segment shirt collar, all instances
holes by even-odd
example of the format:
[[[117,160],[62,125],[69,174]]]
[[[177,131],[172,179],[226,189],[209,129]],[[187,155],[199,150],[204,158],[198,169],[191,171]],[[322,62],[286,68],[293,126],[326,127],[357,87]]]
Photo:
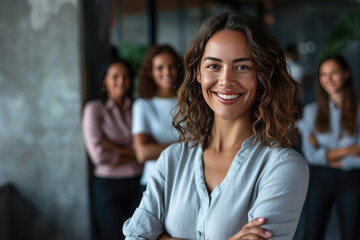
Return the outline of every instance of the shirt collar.
[[[115,108],[117,107],[115,103],[112,99],[108,98],[107,97],[106,105],[105,103],[106,108],[111,109]],[[131,108],[132,104],[132,102],[130,98],[129,97],[125,97],[124,102],[124,110],[127,110]]]
[[[338,110],[339,109],[332,100],[329,100],[329,108],[333,110]]]

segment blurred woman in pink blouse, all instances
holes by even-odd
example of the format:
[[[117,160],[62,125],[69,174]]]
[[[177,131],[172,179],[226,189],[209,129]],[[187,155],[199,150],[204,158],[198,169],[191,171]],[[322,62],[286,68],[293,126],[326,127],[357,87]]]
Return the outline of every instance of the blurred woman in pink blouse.
[[[128,63],[122,59],[118,59],[112,61],[106,65],[101,78],[102,84],[102,90],[105,95],[105,99],[89,101],[84,107],[82,127],[86,148],[95,167],[94,173],[95,177],[94,182],[94,194],[95,216],[100,240],[124,239],[121,228],[125,220],[131,216],[138,203],[139,181],[141,173],[141,167],[136,160],[132,142],[131,125],[132,118],[131,114],[132,108],[131,90],[132,86],[132,72]]]

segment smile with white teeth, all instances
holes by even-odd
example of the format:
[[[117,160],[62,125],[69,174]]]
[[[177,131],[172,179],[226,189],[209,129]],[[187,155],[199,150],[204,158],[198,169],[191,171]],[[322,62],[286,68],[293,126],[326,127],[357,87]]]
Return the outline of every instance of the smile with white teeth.
[[[217,93],[218,96],[222,98],[227,100],[234,99],[240,96],[240,94],[234,95],[228,95]]]
[[[162,79],[163,81],[170,82],[172,78],[167,76],[166,77],[162,77]]]

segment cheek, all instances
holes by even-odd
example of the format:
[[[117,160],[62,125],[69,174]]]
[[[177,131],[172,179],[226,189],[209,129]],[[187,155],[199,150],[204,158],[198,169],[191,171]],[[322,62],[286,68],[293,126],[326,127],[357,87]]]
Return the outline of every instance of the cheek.
[[[325,85],[324,84],[325,80],[321,78],[320,77],[319,82],[320,86],[324,89],[325,89]]]
[[[254,82],[248,85],[247,89],[251,92],[250,96],[251,102],[252,105],[255,101],[258,94],[257,95],[258,87],[258,82],[256,82],[258,81]]]
[[[337,84],[342,86],[345,82],[345,76],[343,75],[338,75],[335,79],[337,83]]]
[[[110,78],[106,78],[105,80],[104,78],[104,84],[108,86],[112,84],[113,84],[113,80],[112,82]]]
[[[152,72],[152,76],[157,77],[159,75],[159,71],[155,69],[153,69]]]
[[[172,69],[171,72],[172,76],[177,78],[178,72],[176,68],[174,69]]]
[[[130,80],[126,80],[125,85],[127,92],[129,90],[131,85],[131,81]]]
[[[201,75],[201,83],[203,87],[210,87],[217,83],[218,78],[215,73],[210,74],[205,72],[202,72]]]

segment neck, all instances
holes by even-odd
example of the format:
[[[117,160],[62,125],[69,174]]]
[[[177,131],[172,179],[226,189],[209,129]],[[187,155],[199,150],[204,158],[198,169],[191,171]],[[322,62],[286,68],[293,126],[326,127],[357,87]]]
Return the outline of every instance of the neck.
[[[208,142],[207,147],[212,148],[216,151],[220,152],[228,150],[233,149],[239,150],[246,139],[253,135],[251,118],[247,118],[240,120],[233,121],[231,120],[227,120],[215,118],[213,127]]]
[[[121,110],[124,104],[124,97],[122,98],[112,98],[110,97],[111,100],[114,101],[115,105]]]
[[[175,96],[175,93],[174,95],[173,91],[166,89],[157,89],[156,94],[157,97],[164,98],[170,98]]]
[[[343,106],[342,105],[343,92],[341,92],[343,91],[339,92],[329,95],[329,98],[334,102],[335,106],[339,107]]]

